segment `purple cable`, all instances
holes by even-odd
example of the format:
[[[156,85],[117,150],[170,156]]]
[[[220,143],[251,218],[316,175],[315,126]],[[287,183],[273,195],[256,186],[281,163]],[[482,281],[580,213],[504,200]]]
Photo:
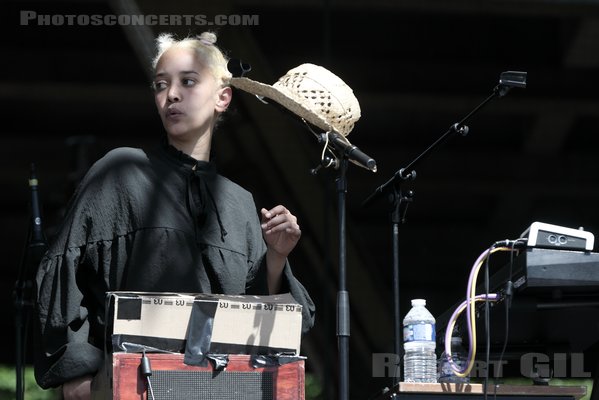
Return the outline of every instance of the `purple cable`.
[[[473,300],[470,295],[474,279],[477,273],[477,267],[490,253],[494,246],[492,246],[479,255],[472,268],[469,277],[467,288],[466,300],[457,307],[450,319],[451,321],[457,318],[458,311],[465,303],[468,308]],[[473,337],[472,324],[470,312],[467,311],[467,326],[469,342],[468,363],[473,353]],[[447,354],[451,354],[450,348],[451,338],[451,330],[447,329],[445,337],[445,348]],[[496,300],[498,296],[495,294],[489,294],[488,298],[485,294],[480,295],[476,295],[474,299],[483,299]],[[450,363],[454,369],[460,373],[464,373],[466,371],[461,369],[454,362],[451,355],[449,358]]]
[[[467,368],[462,370],[453,360],[453,356],[451,354],[451,330],[447,328],[445,336],[445,351],[449,356],[449,361],[453,369],[460,373],[464,373]],[[485,294],[475,295],[475,301],[478,299],[482,300],[487,299],[493,301],[498,301],[499,295],[495,293],[489,293],[488,296]],[[451,326],[451,321],[456,320],[461,308],[467,306],[467,301],[464,301],[458,306],[450,318],[450,323],[448,327]],[[470,340],[469,347],[468,357],[468,361],[472,355],[473,346],[472,345],[472,340]],[[471,338],[471,336],[468,337]]]

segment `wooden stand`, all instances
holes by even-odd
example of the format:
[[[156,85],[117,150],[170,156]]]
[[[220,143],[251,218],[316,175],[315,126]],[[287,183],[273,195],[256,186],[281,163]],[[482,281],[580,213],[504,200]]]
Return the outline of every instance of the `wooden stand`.
[[[413,400],[424,399],[430,400],[437,399],[449,400],[457,399],[474,400],[479,398],[483,398],[483,384],[477,384],[429,383],[417,383],[401,382],[392,390],[377,398],[377,400],[390,399],[399,399],[408,398]],[[558,400],[577,400],[586,395],[586,386],[545,386],[523,385],[503,385],[488,385],[487,390],[488,398],[494,398],[496,393],[496,398],[508,398],[511,400],[530,399],[539,400],[545,399]]]
[[[246,400],[305,400],[304,361],[300,360],[279,366],[253,368],[250,355],[228,355],[228,366],[222,371],[215,370],[209,361],[205,367],[190,366],[183,363],[184,354],[146,354],[151,363],[152,374],[150,378],[155,400],[233,399]],[[94,399],[133,400],[152,400],[152,395],[148,396],[147,381],[139,372],[142,355],[137,353],[114,353],[112,357],[112,371],[108,374],[101,371],[96,378],[92,387]]]

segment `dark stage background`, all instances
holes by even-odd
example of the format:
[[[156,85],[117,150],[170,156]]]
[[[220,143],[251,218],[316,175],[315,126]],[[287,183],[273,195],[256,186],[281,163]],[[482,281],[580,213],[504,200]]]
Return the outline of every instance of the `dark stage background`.
[[[3,260],[0,315],[4,323],[0,345],[0,363],[14,364],[13,308],[11,296],[27,234],[29,210],[28,172],[31,161],[37,164],[45,232],[51,237],[75,185],[86,169],[109,149],[119,146],[150,147],[162,137],[162,127],[154,107],[149,76],[152,39],[158,32],[195,33],[208,29],[217,31],[221,48],[253,65],[250,78],[270,83],[300,63],[310,62],[327,67],[352,87],[362,107],[362,117],[348,138],[377,161],[380,170],[375,174],[350,164],[347,199],[347,279],[351,305],[350,373],[352,398],[367,398],[391,380],[372,377],[372,353],[393,352],[392,254],[389,209],[384,201],[363,208],[361,204],[374,190],[413,159],[490,94],[503,70],[528,71],[528,87],[489,104],[469,121],[470,133],[465,137],[452,137],[418,165],[416,180],[404,186],[416,192],[400,230],[400,301],[403,317],[412,298],[425,298],[432,313],[439,316],[463,296],[472,262],[494,241],[518,237],[534,220],[599,232],[599,95],[599,5],[596,1],[512,0],[478,1],[461,0],[277,1],[268,0],[182,1],[70,1],[3,1],[0,101],[2,141],[0,163]],[[335,185],[336,171],[328,170],[312,177],[309,171],[318,164],[321,148],[314,138],[291,118],[244,93],[236,92],[233,106],[216,136],[215,159],[221,172],[254,193],[258,207],[285,203],[298,217],[304,234],[291,259],[295,272],[312,294],[318,308],[316,327],[303,339],[303,354],[308,357],[307,367],[325,386],[325,398],[333,398],[337,381],[337,346],[335,332],[335,305],[338,286],[338,236]],[[42,14],[94,14],[203,15],[209,23],[217,15],[226,15],[225,25],[172,24],[148,26],[94,26],[44,25],[37,19],[21,21],[23,10]]]

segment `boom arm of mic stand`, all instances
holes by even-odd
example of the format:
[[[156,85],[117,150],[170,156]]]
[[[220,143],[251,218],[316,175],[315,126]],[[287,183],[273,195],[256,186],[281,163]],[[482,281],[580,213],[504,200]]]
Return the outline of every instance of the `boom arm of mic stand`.
[[[416,179],[416,171],[412,169],[429,153],[440,144],[446,140],[449,136],[455,132],[463,136],[467,135],[469,128],[462,123],[467,119],[465,117],[462,121],[454,124],[438,139],[423,152],[405,167],[399,170],[386,182],[377,188],[362,204],[364,208],[382,196],[390,192],[394,185],[395,185],[401,181],[412,180]],[[489,101],[493,97],[489,97],[485,102]],[[473,113],[468,114],[472,115]]]
[[[462,136],[468,135],[469,128],[464,123],[468,120],[484,106],[496,97],[502,97],[506,95],[511,88],[526,88],[527,73],[518,71],[506,71],[501,73],[499,83],[493,90],[492,94],[476,107],[460,121],[454,124],[438,139],[422,153],[406,166],[395,173],[392,178],[377,188],[362,204],[363,207],[368,206],[381,197],[389,193],[394,185],[401,180],[414,179],[416,175],[414,168],[420,161],[434,149],[448,138],[451,134],[456,133]]]

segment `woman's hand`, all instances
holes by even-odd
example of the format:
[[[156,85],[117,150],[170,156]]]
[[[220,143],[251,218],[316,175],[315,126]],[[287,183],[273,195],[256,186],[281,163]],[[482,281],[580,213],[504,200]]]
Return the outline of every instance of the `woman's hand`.
[[[63,400],[91,400],[91,383],[93,379],[92,375],[88,375],[72,380],[63,384],[62,388],[63,396]]]
[[[267,277],[269,290],[270,294],[278,293],[281,286],[282,273],[287,257],[297,244],[301,236],[301,231],[297,222],[297,218],[292,214],[283,205],[279,205],[269,210],[261,209],[262,218],[261,225],[263,236],[267,246],[266,262],[267,266]]]
[[[269,210],[262,208],[261,212],[262,216],[262,229],[264,238],[269,249],[279,254],[285,259],[296,245],[301,235],[301,231],[297,222],[297,218],[292,214],[283,205],[279,205]]]

